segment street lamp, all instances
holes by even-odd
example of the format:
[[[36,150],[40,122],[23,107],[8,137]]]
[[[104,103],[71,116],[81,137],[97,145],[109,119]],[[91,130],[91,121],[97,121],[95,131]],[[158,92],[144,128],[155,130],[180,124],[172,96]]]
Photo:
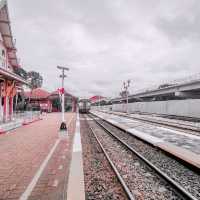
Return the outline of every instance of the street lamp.
[[[128,115],[128,89],[130,86],[130,84],[131,80],[127,80],[126,82],[123,82],[123,86],[126,96],[126,112]]]
[[[69,68],[61,66],[57,66],[58,69],[61,70],[61,76],[60,74],[61,82],[62,86],[60,90],[61,95],[61,99],[62,113],[62,121],[60,127],[60,131],[67,131],[67,127],[66,125],[64,113],[65,113],[65,102],[64,104],[65,96],[64,84],[64,80],[67,76],[65,75],[65,71],[69,71]]]

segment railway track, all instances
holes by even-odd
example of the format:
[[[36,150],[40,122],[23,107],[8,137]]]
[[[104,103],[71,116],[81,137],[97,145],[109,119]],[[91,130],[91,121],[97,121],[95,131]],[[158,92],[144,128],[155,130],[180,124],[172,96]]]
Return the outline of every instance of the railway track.
[[[88,200],[91,199],[120,199],[125,200],[129,199],[132,200],[134,199],[132,195],[126,185],[123,181],[120,175],[115,168],[113,163],[109,158],[105,150],[99,141],[94,132],[89,126],[86,122],[87,118],[82,114],[82,118],[81,123],[83,138],[82,136],[83,154],[85,179],[86,196]]]
[[[171,178],[174,176],[170,176],[168,172],[167,174],[162,167],[162,169],[155,164],[155,162],[153,163],[140,151],[142,150],[139,151],[134,148],[135,145],[131,145],[131,144],[127,142],[130,138],[130,134],[125,141],[123,138],[116,134],[117,130],[115,126],[114,128],[114,132],[110,126],[112,125],[106,126],[104,121],[102,124],[102,120],[98,119],[98,120],[92,116],[90,115],[94,122],[93,123],[93,128],[92,129],[95,136],[98,141],[98,143],[100,143],[102,147],[106,145],[104,141],[108,139],[108,136],[110,141],[104,149],[107,153],[107,156],[110,157],[110,160],[114,160],[111,158],[112,154],[112,150],[108,150],[110,148],[108,144],[113,144],[110,142],[115,142],[116,144],[120,144],[120,148],[122,148],[121,150],[119,149],[118,153],[127,151],[133,155],[135,157],[128,161],[128,163],[124,167],[130,163],[133,162],[132,164],[134,167],[135,163],[139,163],[141,169],[145,169],[145,173],[148,174],[155,176],[153,180],[156,179],[159,184],[163,185],[164,184],[165,185],[164,190],[170,190],[166,193],[171,194],[171,196],[165,196],[163,197],[161,193],[160,196],[156,196],[154,199],[168,199],[186,199],[195,200],[200,199],[199,188],[195,188],[198,190],[196,191],[190,191],[190,186],[189,189],[186,186],[180,184],[180,182],[177,182],[176,178]],[[94,121],[98,127],[100,128],[100,132],[104,132],[103,137],[100,133],[95,135],[95,126]],[[131,189],[130,190],[133,194],[134,196],[134,190],[132,190],[130,185],[131,179],[129,179],[129,183],[127,187]],[[196,175],[197,183],[198,185],[199,178],[198,174],[194,174]],[[144,188],[145,186],[149,184],[147,180],[147,183],[143,183]],[[126,154],[128,155],[124,155],[124,157],[130,157],[130,154]],[[118,174],[125,172],[123,170],[120,172],[119,168]],[[136,199],[140,199],[137,195],[138,192],[136,192]],[[156,155],[154,150],[154,153],[151,149],[151,158],[152,154],[152,153]],[[188,178],[189,180],[192,174],[188,173],[187,175],[190,175]],[[177,164],[177,161],[173,162],[170,163],[172,164]],[[116,166],[116,159],[115,162],[113,161],[114,166]],[[151,190],[149,191],[153,190],[154,185],[153,184]],[[144,195],[149,195],[144,192]],[[145,152],[148,152],[147,148]],[[195,193],[195,196],[191,195]],[[147,197],[143,199],[148,199],[148,197]],[[161,180],[161,182],[160,182],[157,180]],[[150,195],[155,195],[154,193]],[[127,175],[128,177],[131,175]],[[166,157],[165,160],[163,161],[166,161]],[[144,180],[146,180],[145,177]],[[123,134],[125,133],[124,131]],[[134,176],[133,174],[132,177]],[[165,183],[162,182],[164,181]]]
[[[119,116],[122,116],[131,119],[135,120],[140,121],[154,125],[157,125],[166,127],[171,128],[175,128],[176,130],[180,130],[184,132],[189,131],[191,132],[189,133],[196,135],[200,135],[200,127],[198,126],[194,126],[189,124],[185,124],[180,122],[176,122],[163,120],[153,119],[154,118],[150,119],[149,115],[148,118],[142,117],[136,117],[132,115],[133,116],[128,115],[125,113],[120,113],[104,111],[103,112]]]

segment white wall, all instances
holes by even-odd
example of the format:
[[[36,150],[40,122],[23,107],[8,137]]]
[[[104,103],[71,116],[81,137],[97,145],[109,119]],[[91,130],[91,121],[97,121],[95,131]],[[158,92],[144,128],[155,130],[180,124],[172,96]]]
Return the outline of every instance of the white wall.
[[[185,100],[177,100],[163,101],[147,102],[143,102],[129,103],[129,111],[132,112],[137,112],[135,111],[142,112],[152,113],[161,114],[176,115],[180,116],[195,117],[200,118],[200,99],[189,99]],[[112,105],[112,110],[115,111],[125,112],[126,110],[126,104],[115,104],[113,105]],[[111,106],[102,106],[103,109],[109,110],[111,107]]]

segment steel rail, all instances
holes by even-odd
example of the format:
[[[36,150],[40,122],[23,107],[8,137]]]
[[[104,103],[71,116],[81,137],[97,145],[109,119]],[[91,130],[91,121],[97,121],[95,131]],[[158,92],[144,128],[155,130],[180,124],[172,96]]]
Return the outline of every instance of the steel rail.
[[[133,153],[145,163],[158,174],[167,182],[174,187],[172,188],[176,190],[177,190],[179,195],[183,197],[184,199],[191,200],[198,200],[197,198],[192,195],[187,191],[180,185],[166,174],[163,172],[157,167],[149,161],[143,156],[129,145],[123,141],[111,131],[102,124],[96,120],[96,119],[92,117],[94,121],[108,133],[114,138],[121,143],[128,149]],[[100,117],[99,119],[101,120]]]
[[[90,126],[88,122],[89,127],[97,142],[101,148],[104,154],[110,165],[117,177],[125,192],[129,200],[135,200],[135,197],[134,196],[129,189],[122,177],[112,161],[104,148],[98,138],[94,131]]]

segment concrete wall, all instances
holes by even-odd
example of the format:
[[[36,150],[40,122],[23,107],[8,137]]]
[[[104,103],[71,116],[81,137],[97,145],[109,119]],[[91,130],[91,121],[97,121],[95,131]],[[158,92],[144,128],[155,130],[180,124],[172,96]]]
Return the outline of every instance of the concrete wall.
[[[160,114],[175,115],[180,116],[195,117],[200,118],[200,99],[188,99],[186,100],[176,100],[164,101],[146,102],[142,102],[130,103],[129,106],[129,112],[143,112]],[[125,112],[126,110],[126,104],[115,104],[111,106],[102,106],[102,108],[108,110],[112,107],[112,110],[115,111]]]

